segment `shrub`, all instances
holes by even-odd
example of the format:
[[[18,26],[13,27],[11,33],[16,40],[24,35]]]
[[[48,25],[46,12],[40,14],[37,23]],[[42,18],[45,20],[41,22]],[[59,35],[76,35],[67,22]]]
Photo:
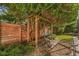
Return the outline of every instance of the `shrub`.
[[[23,44],[12,44],[14,45],[10,45],[6,47],[4,46],[0,46],[0,55],[3,56],[17,56],[26,54],[31,53],[34,49],[34,47],[29,45]]]

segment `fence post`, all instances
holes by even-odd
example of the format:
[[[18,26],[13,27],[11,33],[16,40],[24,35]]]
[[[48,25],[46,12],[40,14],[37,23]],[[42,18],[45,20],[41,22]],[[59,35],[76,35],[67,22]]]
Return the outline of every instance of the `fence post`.
[[[2,40],[1,35],[1,20],[0,23],[0,46],[1,44],[1,38]]]
[[[72,49],[76,50],[76,47],[73,45],[75,45],[74,38],[73,36],[72,45]],[[73,56],[76,56],[76,52],[73,51],[71,52]]]

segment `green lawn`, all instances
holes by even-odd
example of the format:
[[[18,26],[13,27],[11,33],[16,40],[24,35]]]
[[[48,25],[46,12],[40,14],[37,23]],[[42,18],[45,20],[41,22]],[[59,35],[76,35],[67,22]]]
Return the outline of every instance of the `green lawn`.
[[[71,41],[73,38],[73,36],[69,35],[56,35],[56,38],[60,40],[67,41]]]

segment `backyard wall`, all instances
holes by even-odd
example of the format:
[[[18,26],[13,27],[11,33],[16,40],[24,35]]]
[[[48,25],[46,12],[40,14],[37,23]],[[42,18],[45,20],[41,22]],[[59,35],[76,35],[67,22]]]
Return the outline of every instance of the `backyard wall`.
[[[21,32],[21,26],[16,24],[12,24],[4,23],[0,23],[0,36],[1,44],[9,44],[17,42],[21,42],[23,38],[24,40],[23,41],[26,40],[26,32],[22,30]]]
[[[28,36],[27,29],[27,25],[20,25],[14,24],[4,23],[0,23],[0,40],[1,42],[0,43],[3,44],[9,44],[18,42],[22,42],[33,41],[35,37],[35,30],[31,28],[33,27],[30,25],[30,30],[29,28],[30,33],[29,31],[30,39],[27,39],[27,34]],[[40,30],[39,31],[39,38],[44,35],[44,30],[45,30],[45,34],[49,33],[48,32],[48,28],[46,26],[45,29],[43,28]]]

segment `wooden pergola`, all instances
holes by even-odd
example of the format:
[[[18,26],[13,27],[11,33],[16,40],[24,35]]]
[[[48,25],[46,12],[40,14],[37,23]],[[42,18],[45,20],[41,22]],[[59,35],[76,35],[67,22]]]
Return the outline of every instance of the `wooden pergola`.
[[[39,38],[43,36],[44,38],[44,36],[49,34],[53,32],[53,31],[52,27],[53,29],[52,25],[51,27],[53,19],[52,16],[49,15],[51,17],[47,18],[48,15],[47,15],[43,17],[42,17],[38,15],[32,15],[28,17],[27,26],[27,40],[28,42],[33,40],[34,38],[35,40],[34,39],[36,48],[38,47],[38,41],[41,39]],[[42,15],[43,15],[43,14],[42,13]]]

